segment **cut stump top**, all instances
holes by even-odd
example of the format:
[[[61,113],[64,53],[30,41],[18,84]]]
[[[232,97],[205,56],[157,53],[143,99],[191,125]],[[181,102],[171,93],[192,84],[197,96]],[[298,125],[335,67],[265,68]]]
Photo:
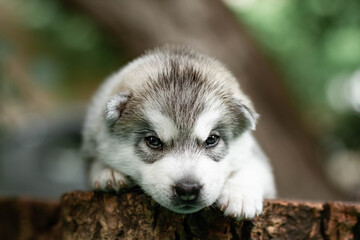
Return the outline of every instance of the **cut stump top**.
[[[263,214],[251,220],[237,221],[228,217],[224,217],[221,211],[213,207],[206,208],[196,213],[185,215],[175,213],[160,206],[142,192],[135,191],[118,194],[95,192],[76,192],[64,194],[60,203],[35,201],[27,199],[0,199],[0,239],[155,239],[360,239],[360,204],[339,202],[315,202],[280,200],[265,200]]]

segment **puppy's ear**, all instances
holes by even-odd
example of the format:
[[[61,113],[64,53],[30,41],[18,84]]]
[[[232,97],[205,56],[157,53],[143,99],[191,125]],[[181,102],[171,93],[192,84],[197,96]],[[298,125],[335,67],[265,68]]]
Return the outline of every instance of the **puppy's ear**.
[[[244,130],[248,129],[253,130],[257,129],[256,128],[257,118],[258,120],[259,115],[250,107],[249,107],[237,100],[236,101],[236,105],[239,112],[239,114],[240,128]]]
[[[105,117],[106,121],[110,126],[114,124],[121,116],[126,107],[127,103],[130,98],[130,94],[129,93],[121,92],[123,93],[119,93],[114,96],[107,102],[106,106]]]

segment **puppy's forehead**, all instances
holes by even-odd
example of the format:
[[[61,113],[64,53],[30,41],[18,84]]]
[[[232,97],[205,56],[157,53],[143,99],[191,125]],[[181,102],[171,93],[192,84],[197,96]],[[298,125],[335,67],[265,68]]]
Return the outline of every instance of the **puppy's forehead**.
[[[156,76],[149,76],[149,81],[146,82],[139,94],[143,102],[144,110],[154,109],[160,111],[165,116],[172,119],[179,128],[188,127],[189,125],[193,126],[196,120],[204,110],[216,102],[221,102],[225,103],[231,95],[230,91],[219,81],[214,81],[214,75],[197,67],[190,63],[179,62],[176,58],[166,63],[161,71]]]

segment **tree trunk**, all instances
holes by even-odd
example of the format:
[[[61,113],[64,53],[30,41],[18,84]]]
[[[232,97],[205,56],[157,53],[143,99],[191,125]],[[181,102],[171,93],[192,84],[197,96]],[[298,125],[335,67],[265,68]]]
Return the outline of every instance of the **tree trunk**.
[[[300,122],[285,88],[279,76],[258,49],[253,40],[249,38],[244,27],[239,24],[221,2],[216,0],[184,0],[180,1],[172,0],[133,0],[129,1],[99,0],[61,0],[69,6],[80,9],[97,21],[100,26],[108,31],[122,49],[125,49],[128,54],[133,57],[141,54],[144,50],[170,42],[185,43],[219,59],[226,64],[237,77],[243,87],[253,100],[261,118],[256,134],[262,146],[269,156],[273,165],[280,197],[330,200],[346,198],[343,194],[331,187],[326,180],[319,165],[323,157],[315,141]]]
[[[360,239],[360,205],[337,202],[328,203],[284,201],[280,200],[268,201],[264,202],[264,211],[262,215],[251,220],[238,221],[224,216],[217,208],[207,208],[196,213],[187,215],[177,214],[161,207],[144,194],[137,192],[125,192],[120,195],[97,192],[73,192],[64,195],[61,204],[24,200],[0,200],[0,239],[4,240],[47,239],[59,240],[84,239],[184,239],[329,239]]]

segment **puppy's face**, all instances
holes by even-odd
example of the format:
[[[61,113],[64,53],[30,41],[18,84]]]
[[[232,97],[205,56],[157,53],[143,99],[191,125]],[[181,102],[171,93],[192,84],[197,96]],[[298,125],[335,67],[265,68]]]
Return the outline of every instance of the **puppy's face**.
[[[236,101],[228,91],[223,86],[211,83],[202,76],[197,76],[193,72],[188,77],[186,72],[177,72],[177,75],[164,75],[160,76],[148,86],[144,86],[144,90],[134,91],[129,94],[121,94],[116,96],[108,102],[106,117],[108,121],[110,133],[116,139],[113,143],[118,145],[112,147],[118,149],[113,161],[115,163],[118,158],[118,170],[130,176],[156,201],[163,206],[176,212],[185,213],[194,212],[214,203],[219,196],[226,180],[232,173],[229,164],[232,158],[228,154],[233,141],[253,125],[255,120],[247,107]],[[126,149],[126,153],[122,153],[121,149]]]
[[[229,168],[225,159],[228,152],[228,147],[229,129],[225,129],[219,125],[221,114],[215,111],[211,111],[207,113],[201,114],[199,118],[195,120],[195,125],[186,129],[179,129],[176,125],[174,120],[160,112],[154,112],[148,120],[150,128],[137,133],[137,141],[135,145],[136,152],[144,162],[141,174],[142,175],[140,184],[144,190],[162,205],[175,211],[185,213],[195,211],[212,204],[218,197],[225,181],[229,174]]]

